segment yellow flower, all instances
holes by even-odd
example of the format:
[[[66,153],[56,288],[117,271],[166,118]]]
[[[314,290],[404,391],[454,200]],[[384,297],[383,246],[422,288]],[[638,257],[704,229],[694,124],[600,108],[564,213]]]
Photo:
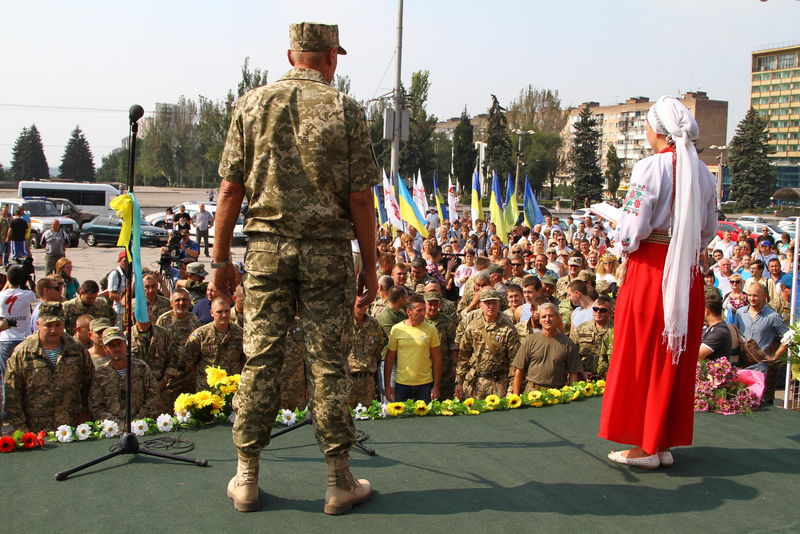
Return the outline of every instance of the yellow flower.
[[[446,409],[442,409],[440,412],[441,415],[446,416],[453,416],[454,414],[454,412],[450,410]]]
[[[236,374],[234,375],[230,375],[225,378],[224,382],[228,384],[235,384],[238,386],[240,383],[240,374]]]
[[[469,415],[477,415],[481,413],[477,410],[472,410],[471,408],[468,412]]]
[[[474,405],[475,401],[475,399],[471,397],[466,399],[463,402],[463,404],[469,408],[470,408]]]
[[[210,405],[212,402],[212,392],[205,390],[196,393],[192,396],[192,400],[195,405],[199,408],[203,408]]]
[[[555,404],[559,404],[561,401],[557,398],[552,398],[550,402],[550,404],[555,405]]]
[[[531,406],[536,407],[542,407],[543,405],[544,404],[540,401],[536,401],[531,403]]]
[[[561,390],[553,388],[551,388],[546,391],[552,396],[555,397],[560,397],[563,395],[562,394]]]
[[[535,406],[535,402],[537,402],[541,398],[543,394],[540,390],[534,390],[528,393],[529,404]],[[541,402],[539,405],[541,406]]]
[[[590,383],[583,388],[583,391],[586,396],[592,396],[594,392],[594,386]]]
[[[214,387],[220,384],[227,376],[227,372],[219,367],[210,366],[206,368],[207,384],[208,382],[209,387]]]
[[[493,407],[499,404],[500,403],[500,399],[497,395],[491,394],[486,397],[485,400],[487,407]]]
[[[600,388],[604,388],[606,384],[606,381],[602,379],[600,379],[595,383],[595,387]]]
[[[429,412],[430,408],[425,402],[420,400],[415,403],[414,411],[416,415],[421,416],[425,416]]]
[[[387,404],[387,411],[390,416],[395,417],[400,415],[405,412],[405,404],[400,402],[395,402]]]
[[[219,411],[223,407],[225,403],[223,398],[216,394],[212,394],[210,399],[210,403],[212,407],[212,411]]]
[[[220,390],[221,394],[225,395],[232,394],[236,393],[236,392],[238,388],[236,384],[222,384],[224,385],[220,385]]]
[[[453,401],[451,400],[445,400],[441,402],[441,406],[442,410],[448,410],[452,409]]]
[[[575,400],[579,398],[580,396],[580,392],[579,390],[575,390],[572,394],[570,398],[571,400]]]
[[[514,409],[520,407],[522,403],[522,401],[519,395],[514,394],[507,396],[508,403],[508,407]]]
[[[181,393],[176,399],[174,403],[174,410],[176,413],[181,411],[186,410],[191,401],[191,395],[187,393]]]

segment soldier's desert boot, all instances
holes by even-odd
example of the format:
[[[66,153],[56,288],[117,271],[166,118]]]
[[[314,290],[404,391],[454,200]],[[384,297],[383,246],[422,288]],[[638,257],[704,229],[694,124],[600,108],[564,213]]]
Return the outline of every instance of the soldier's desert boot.
[[[254,511],[260,508],[259,497],[258,477],[259,469],[259,456],[251,457],[242,455],[239,451],[238,456],[237,473],[230,481],[227,487],[227,496],[233,500],[234,506],[237,511],[244,512]]]
[[[369,481],[364,479],[354,480],[349,467],[349,453],[335,456],[326,456],[326,460],[328,472],[327,487],[324,510],[325,514],[337,515],[346,513],[352,509],[353,505],[368,501],[372,495],[372,489]]]

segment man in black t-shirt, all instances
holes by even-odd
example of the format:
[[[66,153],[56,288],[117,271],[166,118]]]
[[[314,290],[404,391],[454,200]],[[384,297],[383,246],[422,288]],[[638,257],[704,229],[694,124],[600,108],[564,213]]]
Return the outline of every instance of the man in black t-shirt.
[[[173,219],[174,225],[174,229],[179,233],[184,229],[189,230],[191,225],[191,218],[184,205],[181,205],[178,213],[174,215]]]
[[[23,218],[24,210],[21,206],[16,211],[14,219],[10,222],[7,239],[11,244],[11,257],[21,259],[28,256],[28,252],[26,247],[27,235],[29,227],[29,223]]]
[[[732,336],[728,324],[723,320],[722,313],[722,301],[718,295],[706,293],[705,318],[706,325],[704,325],[699,352],[699,359],[704,359],[713,360],[722,357],[730,359],[732,350]]]

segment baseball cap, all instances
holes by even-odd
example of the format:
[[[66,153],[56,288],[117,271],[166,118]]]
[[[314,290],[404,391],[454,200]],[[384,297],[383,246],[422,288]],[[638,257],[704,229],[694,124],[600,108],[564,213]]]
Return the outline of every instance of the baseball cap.
[[[425,301],[439,301],[441,300],[441,296],[438,292],[432,291],[426,291],[423,296]]]
[[[204,267],[204,264],[200,262],[192,262],[187,265],[187,273],[198,275],[203,277],[208,276],[208,274]]]
[[[123,250],[121,250],[118,256],[118,259],[127,259],[127,252],[124,248]]]
[[[480,301],[482,302],[492,300],[500,300],[500,295],[496,290],[490,289],[483,289],[480,294]]]
[[[102,340],[104,345],[108,345],[111,341],[117,339],[125,341],[126,339],[121,330],[117,327],[108,327],[103,333]]]
[[[489,274],[501,274],[504,272],[502,267],[500,265],[496,264],[491,264],[485,271]]]
[[[65,320],[63,308],[60,302],[54,301],[47,301],[40,304],[39,309],[38,319],[45,323],[56,321],[63,321]]]
[[[340,46],[339,42],[338,25],[334,24],[333,25],[309,22],[300,22],[302,23],[291,24],[289,30],[290,42],[289,49],[299,51],[325,51],[331,48],[337,48],[338,54],[344,55],[348,53]]]
[[[761,246],[770,246],[773,244],[768,240],[763,240],[759,243],[760,245]]]
[[[112,322],[107,318],[95,318],[90,323],[90,330],[93,332],[98,332],[104,330],[113,326]]]
[[[576,266],[580,267],[583,266],[583,261],[580,257],[574,256],[576,257],[571,257],[568,261],[568,266]]]
[[[541,278],[541,282],[544,284],[555,286],[557,285],[557,281],[556,278],[551,275],[545,275],[545,276]]]

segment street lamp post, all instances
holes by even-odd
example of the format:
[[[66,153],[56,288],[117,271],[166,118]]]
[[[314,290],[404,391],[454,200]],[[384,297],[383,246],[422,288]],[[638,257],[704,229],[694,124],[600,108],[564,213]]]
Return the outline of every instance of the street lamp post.
[[[522,157],[521,148],[521,141],[523,135],[530,135],[536,132],[532,130],[527,130],[513,129],[512,132],[518,136],[518,147],[516,160],[515,189],[518,195],[521,189],[520,178],[520,170]]]
[[[721,206],[723,194],[723,169],[726,164],[725,161],[729,145],[712,145],[708,148],[715,150],[719,150],[720,154],[716,158],[718,161],[717,177],[716,183],[717,205],[717,209],[721,211]]]

